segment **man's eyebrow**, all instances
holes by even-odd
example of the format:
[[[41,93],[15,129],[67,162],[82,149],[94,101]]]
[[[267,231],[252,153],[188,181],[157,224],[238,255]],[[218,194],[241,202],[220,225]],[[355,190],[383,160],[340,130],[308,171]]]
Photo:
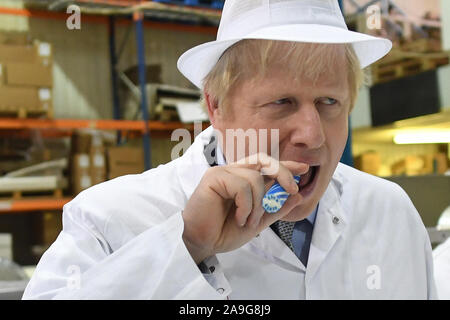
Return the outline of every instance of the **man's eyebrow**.
[[[342,90],[343,88],[335,86],[321,86],[323,87],[318,87],[316,88],[319,96],[328,96],[337,97],[342,100],[343,99],[345,99],[350,95],[344,91],[346,90]]]

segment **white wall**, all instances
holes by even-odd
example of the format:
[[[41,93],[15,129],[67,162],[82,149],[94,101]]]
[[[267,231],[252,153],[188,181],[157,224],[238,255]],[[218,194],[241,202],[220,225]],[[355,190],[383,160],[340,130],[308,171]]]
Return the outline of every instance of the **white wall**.
[[[443,49],[446,50],[450,50],[450,1],[448,0],[440,0],[441,4],[442,18],[441,16],[442,22],[442,41]]]
[[[444,109],[450,109],[450,65],[446,65],[448,66],[440,67],[438,70],[438,79],[440,96],[441,108]]]

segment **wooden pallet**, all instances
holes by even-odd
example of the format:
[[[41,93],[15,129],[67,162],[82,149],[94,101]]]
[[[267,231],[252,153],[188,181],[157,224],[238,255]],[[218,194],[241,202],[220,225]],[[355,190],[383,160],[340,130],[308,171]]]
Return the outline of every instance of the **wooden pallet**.
[[[0,106],[0,117],[10,117],[22,119],[31,118],[40,118],[53,119],[53,109],[51,108],[47,110],[41,109],[30,109],[24,108],[8,107],[4,107]]]
[[[425,39],[420,39],[404,43],[401,47],[403,51],[416,52],[421,53],[438,52],[442,52],[442,44],[441,40],[435,39],[429,39],[423,38]]]
[[[431,57],[422,56],[420,57],[397,58],[396,60],[390,60],[374,64],[372,67],[372,80],[373,84],[381,83],[417,74],[423,72],[435,69],[438,67],[449,64],[449,55],[445,53],[443,54],[438,54]]]

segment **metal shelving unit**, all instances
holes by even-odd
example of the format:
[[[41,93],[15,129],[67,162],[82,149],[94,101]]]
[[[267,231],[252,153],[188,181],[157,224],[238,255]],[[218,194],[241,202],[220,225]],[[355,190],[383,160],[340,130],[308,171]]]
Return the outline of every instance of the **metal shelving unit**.
[[[140,103],[144,121],[133,124],[126,122],[117,123],[116,130],[118,130],[117,143],[120,144],[122,140],[121,130],[128,130],[130,125],[134,127],[138,126],[143,139],[144,161],[146,170],[151,169],[151,132],[158,128],[159,132],[172,130],[182,127],[181,123],[163,123],[159,124],[152,122],[150,126],[148,120],[146,89],[144,28],[160,28],[168,30],[199,32],[213,34],[217,33],[217,27],[221,11],[216,9],[219,5],[217,0],[211,7],[194,7],[202,4],[198,1],[165,1],[101,0],[80,0],[71,2],[80,6],[83,14],[87,14],[82,20],[89,23],[99,23],[107,25],[109,38],[112,91],[113,99],[113,116],[115,121],[121,121],[120,106],[118,93],[120,80],[123,76],[117,68],[118,61],[128,35],[122,41],[117,52],[115,29],[117,25],[134,25],[138,57],[138,65],[140,96]],[[45,1],[26,1],[31,5],[36,7],[32,9],[20,9],[0,7],[0,14],[15,15],[48,19],[67,20],[67,14],[60,11],[68,5],[64,2],[51,0]],[[42,122],[26,121],[26,128],[33,129],[32,125],[48,125],[48,122]],[[61,126],[70,125],[70,121],[56,121],[58,129],[69,129]],[[96,122],[100,124],[109,122],[105,120]],[[18,122],[12,121],[17,126]],[[82,122],[71,122],[79,124]]]
[[[183,128],[193,131],[195,125],[178,122],[170,122],[148,121],[147,100],[145,88],[146,83],[145,72],[145,49],[143,37],[146,28],[155,28],[173,31],[184,31],[216,34],[220,11],[212,8],[199,8],[181,7],[177,5],[138,1],[104,0],[81,0],[72,2],[81,6],[84,10],[83,22],[101,24],[105,25],[108,29],[110,51],[112,91],[113,97],[113,120],[37,119],[0,118],[0,135],[9,134],[13,130],[15,135],[21,135],[26,136],[32,130],[40,130],[43,137],[56,137],[69,136],[77,129],[86,128],[117,131],[117,141],[120,145],[123,134],[143,137],[143,145],[146,169],[150,169],[151,165],[150,161],[151,135],[158,136],[169,136],[172,131],[179,128]],[[144,120],[140,121],[121,120],[118,92],[118,86],[121,74],[117,67],[124,44],[127,39],[123,39],[117,53],[117,47],[115,31],[117,25],[122,26],[134,27],[138,54],[139,83],[141,100],[141,108]],[[0,200],[0,214],[23,212],[58,211],[73,198],[57,198],[15,199]],[[45,19],[66,20],[68,16],[65,12],[67,4],[60,1],[28,1],[27,3],[37,5],[29,9],[23,9],[0,7],[0,15],[13,15]]]
[[[0,200],[0,214],[4,214],[24,212],[56,211],[61,210],[65,204],[72,200],[69,196],[64,198],[57,199],[49,198],[30,199],[10,200]]]

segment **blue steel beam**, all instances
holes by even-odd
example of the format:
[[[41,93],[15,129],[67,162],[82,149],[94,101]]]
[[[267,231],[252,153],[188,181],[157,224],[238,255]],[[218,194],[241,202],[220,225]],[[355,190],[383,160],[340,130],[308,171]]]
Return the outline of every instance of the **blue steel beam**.
[[[354,165],[352,149],[352,137],[351,120],[349,116],[348,123],[348,137],[344,151],[340,161],[341,162],[348,165],[353,167]],[[344,5],[343,0],[338,0],[339,5],[342,12],[344,15]]]
[[[110,54],[111,72],[112,89],[113,109],[113,117],[116,121],[121,119],[119,92],[118,80],[117,67],[116,43],[115,41],[115,16],[108,16],[108,25],[109,47]],[[121,132],[120,129],[117,133],[117,139],[116,143],[119,144],[121,143]]]
[[[151,155],[150,144],[151,146],[150,131],[148,125],[148,120],[149,120],[147,99],[146,90],[146,78],[145,55],[145,50],[143,30],[143,21],[144,17],[142,12],[134,12],[133,18],[135,23],[136,33],[137,50],[138,56],[138,62],[139,84],[141,92],[141,107],[144,123],[145,121],[145,130],[143,136],[143,146],[144,154],[145,170],[148,170],[152,167],[151,162]]]

